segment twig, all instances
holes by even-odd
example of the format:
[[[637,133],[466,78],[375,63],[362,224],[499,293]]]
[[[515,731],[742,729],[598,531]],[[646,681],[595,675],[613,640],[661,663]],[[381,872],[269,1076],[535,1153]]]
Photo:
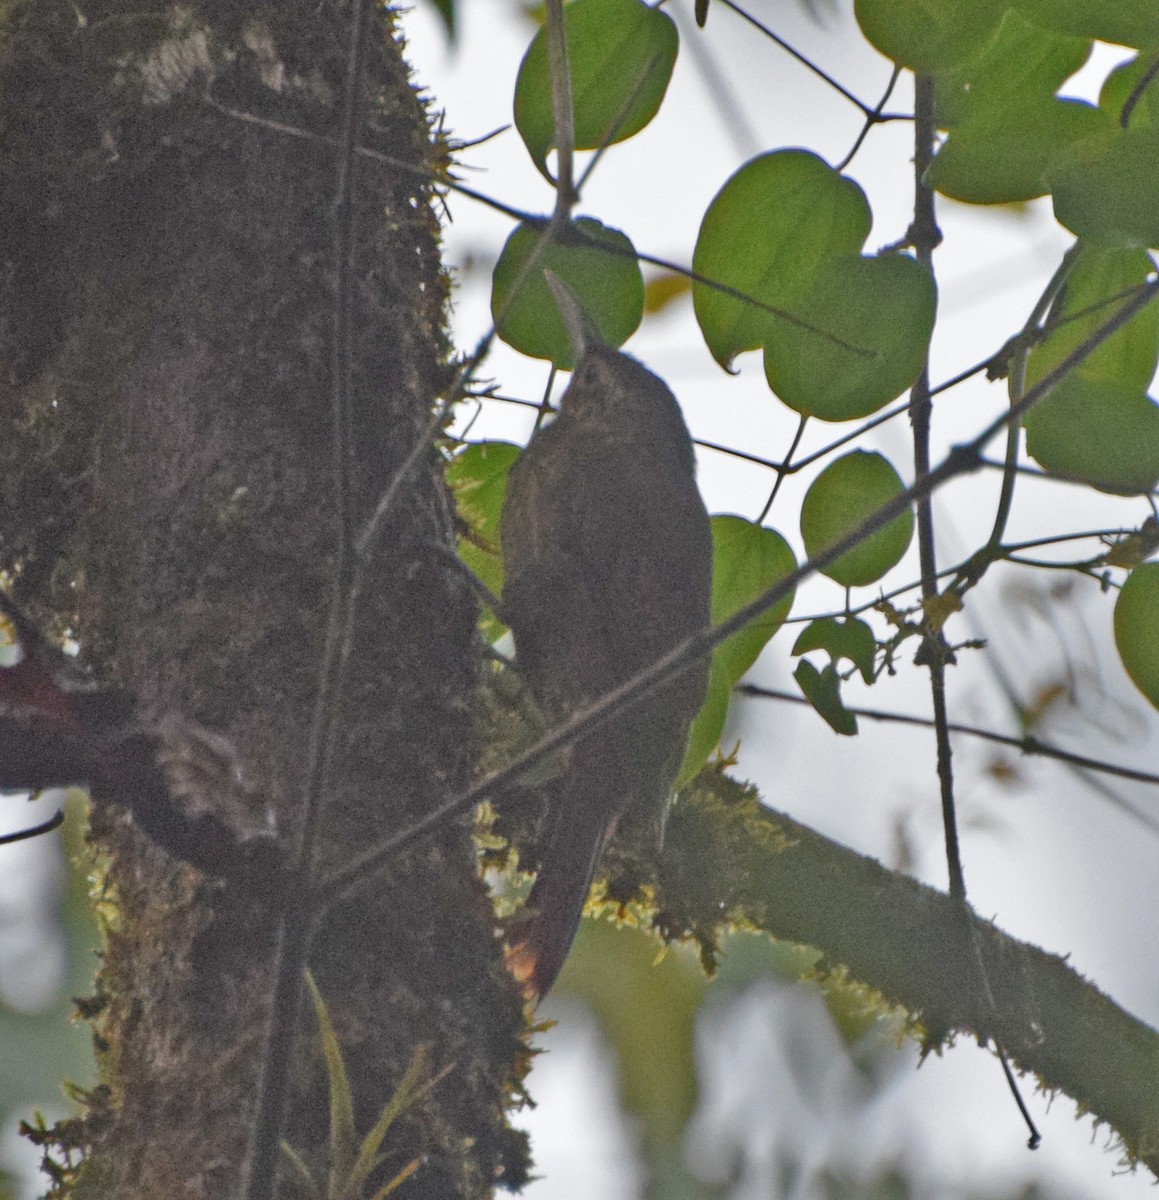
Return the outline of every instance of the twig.
[[[797,316],[787,310],[768,303],[755,296],[667,259],[637,251],[632,256],[639,262],[646,263],[677,274],[721,294],[741,301],[822,339],[861,358],[873,358],[876,351],[852,343]],[[586,240],[612,254],[629,254],[613,244],[586,237],[581,229],[576,231]]]
[[[372,513],[355,540],[355,562],[352,573],[352,589],[357,597],[365,570],[386,517],[391,509],[400,488],[418,462],[419,458],[430,444],[437,430],[446,419],[453,401],[448,399],[434,408],[407,455],[397,469],[379,498]]]
[[[1079,245],[1076,241],[1068,250],[1031,312],[1019,335],[1013,340],[1008,377],[1008,395],[1010,403],[1016,404],[1024,390],[1027,358],[1039,327],[1077,262],[1079,255]],[[991,533],[978,562],[978,568],[969,576],[969,586],[975,586],[999,552],[1013,502],[1019,454],[1020,426],[1012,424],[1007,430],[1007,444],[1002,484]]]
[[[871,112],[866,113],[862,128],[849,152],[834,169],[838,174],[845,171],[861,147],[872,128],[883,121],[882,113],[900,77],[902,68],[895,66],[883,95],[878,103]]]
[[[970,933],[976,965],[989,1008],[995,1014],[997,1008],[975,921],[968,905],[957,823],[944,669],[953,656],[939,624],[934,623],[928,613],[923,620],[925,664],[928,668],[935,727],[936,754],[946,849],[950,897],[959,902]],[[931,76],[915,75],[915,217],[911,232],[917,258],[932,270],[932,254],[941,236],[936,224],[934,196],[925,179],[935,150],[935,86]],[[929,471],[929,444],[932,409],[927,358],[912,393],[916,479],[921,479]],[[923,604],[930,605],[937,597],[937,566],[931,498],[927,496],[916,503]],[[995,1038],[995,1046],[1010,1090],[1029,1130],[1029,1147],[1036,1148],[1041,1138],[1022,1097],[1002,1044]],[[1012,421],[1007,427],[1008,458],[1017,454],[1018,424]],[[1000,539],[1013,489],[1000,500],[1000,524],[996,525],[995,542]],[[1021,396],[1023,379],[1013,380],[1010,395],[1011,409],[1016,409]]]
[[[644,86],[654,65],[659,61],[660,51],[655,51],[640,69],[634,84],[621,103],[619,108],[591,159],[587,164],[577,186],[577,192],[582,192],[587,181],[597,167],[605,152],[615,141]]]
[[[1075,767],[1159,787],[1159,774],[1138,770],[1071,752],[1031,736],[1018,737],[959,722],[948,722],[947,727],[950,732],[976,738],[1015,749],[1026,755],[1053,759]],[[932,729],[935,725],[932,718],[863,707],[848,707],[850,714],[869,720]],[[769,699],[806,706],[811,703],[802,695],[752,684],[741,684],[735,689],[738,693],[756,698]],[[1154,822],[1144,813],[1136,811],[1134,815],[1159,833],[1159,822]]]
[[[955,446],[936,468],[885,503],[850,532],[717,625],[685,640],[632,678],[580,710],[507,765],[334,873],[316,889],[319,904],[330,904],[367,881],[400,851],[416,843],[435,829],[509,786],[512,781],[550,758],[560,748],[597,729],[677,675],[789,595],[799,584],[908,510],[916,500],[932,494],[950,480],[979,469],[982,462],[981,451],[1011,420],[1018,420],[1159,293],[1158,282],[1142,291],[1097,329],[1022,397],[1020,403],[996,418],[969,442]]]
[[[54,816],[45,821],[34,826],[0,836],[0,845],[6,845],[33,838],[52,831],[62,825],[65,820],[63,810],[58,809]]]
[[[866,118],[872,117],[874,110],[788,42],[754,17],[733,0],[720,0],[723,4],[746,21],[779,46],[844,98],[858,108]],[[909,114],[877,114],[876,121],[880,122],[912,119]]]
[[[936,731],[937,757],[950,895],[965,903],[966,891],[957,826],[945,688],[945,665],[951,654],[939,625],[934,625],[927,616],[924,622],[923,664],[928,668]],[[933,193],[924,182],[934,151],[934,82],[927,76],[915,76],[915,215],[910,234],[918,261],[932,272],[932,254],[941,237],[936,222]],[[927,359],[911,392],[911,414],[914,446],[915,480],[922,481],[930,472],[930,429],[932,410]],[[916,501],[922,600],[927,604],[937,597],[937,562],[931,501],[928,495]]]
[[[1131,115],[1144,93],[1159,73],[1159,53],[1157,53],[1131,91],[1121,109],[1119,120],[1120,126],[1125,129],[1128,127]]]
[[[334,202],[334,298],[331,357],[331,465],[337,532],[327,627],[310,731],[301,828],[294,865],[301,890],[280,917],[275,965],[275,982],[251,1143],[245,1192],[246,1200],[271,1200],[275,1193],[280,1144],[303,979],[317,916],[305,903],[310,887],[335,741],[344,664],[354,622],[355,595],[352,582],[355,560],[353,480],[353,425],[351,392],[352,290],[356,151],[362,112],[366,43],[372,0],[355,0],[347,68],[343,131]]]
[[[806,320],[748,293],[666,259],[644,253],[626,251],[614,244],[587,238],[582,228],[572,227],[572,233],[607,253],[621,255],[662,268],[729,297],[743,302],[817,336],[861,358],[873,357],[872,351],[848,342],[834,334],[811,324]],[[464,196],[525,224],[544,226],[541,240],[533,249],[511,289],[511,297],[516,295],[523,282],[538,263],[555,227],[555,215],[551,218],[506,204],[451,179],[433,176],[429,169],[366,147],[357,147],[358,155],[424,178],[439,187]],[[336,141],[328,136],[231,108],[206,95],[205,102],[224,116],[258,126],[283,135],[334,145]],[[485,356],[494,332],[493,328],[482,339],[468,361],[477,363]],[[510,297],[498,315],[499,320],[511,302]]]
[[[776,470],[776,478],[767,500],[755,523],[758,525],[763,524],[773,504],[785,477],[798,467],[792,463],[792,457],[799,445],[808,422],[808,416],[804,415],[800,417],[796,431],[782,467]]]

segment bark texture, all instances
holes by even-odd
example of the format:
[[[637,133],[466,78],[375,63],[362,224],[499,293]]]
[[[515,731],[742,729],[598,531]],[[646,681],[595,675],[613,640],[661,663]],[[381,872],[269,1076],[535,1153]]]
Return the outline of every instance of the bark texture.
[[[338,536],[331,452],[333,212],[351,12],[342,0],[282,0],[269,4],[207,0],[170,7],[26,0],[5,10],[1,66],[0,283],[0,566],[34,614],[58,631],[73,630],[101,676],[132,691],[145,724],[200,728],[229,740],[248,787],[217,786],[209,771],[196,802],[221,809],[235,826],[261,828],[268,805],[287,846],[296,836]],[[63,1195],[218,1199],[236,1194],[259,1072],[275,930],[271,914],[165,856],[111,806],[92,815],[111,917],[96,997],[91,1001],[103,1083],[61,1138],[86,1150]],[[390,1131],[384,1178],[420,1157],[423,1162],[398,1196],[480,1196],[525,1170],[523,1145],[504,1120],[523,1034],[519,1001],[506,975],[465,827],[448,828],[326,917],[311,963],[344,1049],[360,1126],[371,1125],[421,1044],[445,1079]],[[477,655],[473,598],[433,548],[452,539],[437,452],[427,451],[394,502],[358,610],[348,677],[339,701],[341,737],[328,792],[322,861],[333,863],[403,827],[462,788],[474,767],[470,704]],[[418,438],[448,377],[443,329],[445,290],[428,182],[440,158],[388,16],[376,14],[370,34],[363,143],[420,169],[410,172],[362,157],[357,164],[351,372],[357,517],[363,519]],[[313,1020],[302,1023],[288,1141],[318,1163],[329,1117]],[[304,137],[238,118],[238,112],[286,124]]]

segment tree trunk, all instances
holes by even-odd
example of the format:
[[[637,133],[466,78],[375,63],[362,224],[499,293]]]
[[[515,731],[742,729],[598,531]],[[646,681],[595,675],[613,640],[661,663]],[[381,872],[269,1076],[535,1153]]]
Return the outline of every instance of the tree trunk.
[[[410,85],[390,16],[374,15],[367,38],[362,142],[380,154],[355,160],[350,356],[335,352],[335,208],[353,12],[342,0],[282,0],[272,6],[215,0],[134,11],[118,0],[19,0],[4,13],[0,321],[0,569],[44,626],[75,633],[97,674],[134,695],[139,723],[164,735],[187,778],[184,801],[243,831],[260,831],[272,811],[280,844],[292,848],[298,832],[341,533],[331,414],[337,373],[348,372],[353,420],[351,526],[358,530],[420,438],[449,375],[443,328],[445,294],[429,180],[440,162],[425,110]],[[65,1170],[61,1195],[128,1198],[232,1197],[241,1180],[269,1009],[276,914],[163,853],[113,805],[92,812],[108,929],[93,1018],[102,1085],[58,1138],[85,1151],[80,1171]],[[522,1061],[520,1004],[505,971],[467,829],[447,827],[326,915],[310,962],[343,1046],[360,1130],[373,1124],[420,1045],[445,1078],[388,1132],[383,1180],[417,1157],[423,1163],[398,1195],[480,1196],[524,1169],[523,1144],[504,1122],[513,1065]],[[394,498],[357,605],[348,671],[334,707],[339,735],[325,793],[321,870],[405,827],[464,787],[475,763],[469,706],[477,657],[473,597],[439,552],[453,541],[437,452],[426,449]],[[315,1022],[301,1021],[287,1141],[318,1164],[330,1118]]]

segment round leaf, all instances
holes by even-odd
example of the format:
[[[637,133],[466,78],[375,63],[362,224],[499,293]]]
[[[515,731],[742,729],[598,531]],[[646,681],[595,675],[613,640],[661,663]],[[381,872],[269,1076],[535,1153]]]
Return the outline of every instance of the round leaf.
[[[857,184],[837,172],[816,155],[797,149],[761,155],[744,165],[727,181],[705,212],[693,257],[693,268],[699,275],[782,310],[811,285],[821,265],[834,257],[858,254],[870,232],[871,214],[865,195]],[[767,330],[779,321],[772,313],[703,283],[693,282],[693,299],[697,319],[712,356],[726,369],[737,353],[763,346]]]
[[[574,366],[569,337],[544,278],[543,269],[548,267],[570,288],[609,345],[620,347],[639,325],[644,305],[644,283],[632,244],[624,234],[590,218],[579,218],[558,239],[539,249],[547,223],[522,222],[508,238],[493,272],[492,313],[500,338],[529,357],[548,359],[564,370]],[[538,252],[538,260],[528,265]]]
[[[1159,247],[1159,189],[1154,184],[1159,175],[1159,128],[1114,129],[1076,143],[1046,173],[1052,188],[1055,219],[1077,235],[1090,240],[1146,247]]]
[[[1085,63],[1092,47],[1089,39],[1049,31],[1027,20],[1016,10],[1008,10],[996,34],[979,56],[937,75],[935,92],[936,118],[939,126],[951,129],[986,112],[999,111],[1014,119],[1023,104],[1051,100],[1062,84]]]
[[[1031,350],[1027,362],[1026,383],[1029,387],[1048,374],[1112,317],[1124,301],[1123,294],[1144,283],[1156,270],[1154,261],[1146,251],[1134,248],[1085,246],[1050,311],[1048,325],[1055,328]],[[1086,358],[1078,371],[1084,378],[1104,380],[1138,390],[1147,389],[1159,364],[1159,303],[1145,306]]]
[[[712,517],[714,556],[711,621],[717,625],[796,569],[795,555],[780,533],[737,516]],[[725,724],[732,690],[788,615],[793,599],[792,593],[714,650],[706,701],[692,727],[689,744],[678,782],[678,787],[692,778],[718,743]]]
[[[1135,47],[1149,46],[1159,42],[1159,7],[1150,0],[1123,3],[1104,0],[1016,0],[1017,8],[1031,20],[1047,29]]]
[[[940,193],[966,203],[989,204],[1020,202],[1043,195],[1050,190],[1045,178],[1048,167],[1073,144],[1108,127],[1106,113],[1080,101],[1051,99],[1025,102],[1010,108],[985,109],[952,130],[934,159],[927,174],[927,182]]]
[[[1149,491],[1159,482],[1159,406],[1140,389],[1075,373],[1062,380],[1041,403],[1031,409],[1025,420],[1028,453],[1047,471],[1084,480],[1103,492],[1134,494]]]
[[[866,38],[886,57],[916,72],[929,73],[955,66],[979,54],[995,34],[1006,7],[1005,0],[972,0],[964,5],[960,0],[855,0],[855,16]]]
[[[889,461],[878,453],[855,451],[834,461],[814,480],[805,497],[801,513],[801,529],[807,554],[811,559],[857,528],[880,507],[905,489],[902,481]],[[861,586],[874,583],[900,561],[911,541],[913,529],[913,512],[906,511],[825,568],[823,573],[845,587]]]
[[[676,26],[665,13],[638,0],[577,0],[564,9],[564,14],[573,103],[574,148],[594,149],[628,139],[648,124],[660,106],[671,76],[679,48]],[[545,30],[541,27],[524,58],[515,84],[514,121],[539,171],[550,179],[545,160],[556,144]]]
[[[1119,593],[1114,612],[1114,630],[1117,649],[1127,673],[1140,691],[1154,707],[1159,708],[1159,561],[1140,564],[1131,572]]]
[[[1109,74],[1100,91],[1099,103],[1117,122],[1120,118],[1124,107],[1151,64],[1151,56],[1141,54],[1119,66]],[[1141,94],[1137,96],[1129,118],[1129,128],[1159,127],[1159,89],[1153,86],[1146,86]]]
[[[935,286],[928,270],[908,255],[894,254],[879,258],[840,258],[824,265],[816,282],[793,309],[818,331],[781,321],[774,323],[766,333],[765,370],[770,387],[785,404],[799,413],[831,421],[851,420],[873,413],[911,386],[923,366],[933,326],[936,304]]]

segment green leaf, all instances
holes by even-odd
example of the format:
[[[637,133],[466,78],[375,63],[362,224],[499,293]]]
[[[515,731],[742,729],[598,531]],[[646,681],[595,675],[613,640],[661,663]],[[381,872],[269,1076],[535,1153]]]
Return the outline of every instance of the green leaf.
[[[282,1155],[296,1174],[299,1184],[308,1197],[315,1197],[323,1194],[319,1184],[303,1159],[293,1147],[283,1140],[279,1147]]]
[[[1159,42],[1159,7],[1150,0],[1025,0],[1014,0],[1016,7],[1029,19],[1049,30],[1135,47],[1144,47]]]
[[[455,0],[428,0],[435,11],[442,21],[449,41],[453,47],[457,41],[457,18]]]
[[[325,1003],[309,969],[304,972],[305,981],[318,1024],[321,1043],[327,1071],[330,1106],[330,1143],[329,1168],[332,1174],[344,1175],[356,1152],[356,1133],[352,1096],[340,1046]]]
[[[1159,482],[1159,407],[1143,390],[1075,373],[1062,380],[1041,403],[1030,410],[1025,420],[1028,453],[1047,471],[1084,480],[1099,490],[1113,493],[1132,494],[1147,492]]]
[[[876,648],[876,641],[871,628],[866,622],[855,618],[840,620],[832,618],[822,618],[812,622],[802,631],[790,652],[795,656],[819,649],[828,653],[835,666],[841,658],[849,660],[858,670],[867,684],[873,683]]]
[[[845,736],[855,736],[858,731],[856,717],[845,708],[840,696],[841,680],[832,662],[820,671],[807,660],[801,660],[794,673],[794,677],[802,693],[818,713],[837,734]]]
[[[1138,690],[1159,710],[1159,562],[1148,562],[1137,566],[1126,579],[1117,599],[1114,612],[1114,632],[1117,649],[1126,670]]]
[[[928,184],[942,194],[966,203],[989,204],[1020,202],[1043,195],[1050,190],[1045,178],[1048,167],[1072,145],[1109,127],[1107,116],[1099,109],[1078,100],[1028,100],[1010,108],[985,108],[952,130],[934,158],[926,177]]]
[[[658,961],[655,939],[635,929],[613,927],[609,921],[584,920],[556,990],[581,1001],[596,1020],[615,1055],[621,1081],[618,1099],[635,1129],[646,1129],[647,1153],[654,1162],[659,1146],[671,1149],[670,1160],[677,1159],[681,1137],[699,1102],[694,1030],[709,981],[687,948],[675,945]]]
[[[720,623],[796,569],[796,561],[790,546],[779,533],[736,516],[712,517],[714,552],[712,606],[711,617],[713,625]],[[707,698],[692,727],[688,748],[678,779],[677,787],[688,782],[716,747],[725,725],[731,692],[788,615],[793,601],[792,593],[715,649],[712,658]]]
[[[855,0],[855,15],[864,35],[883,54],[894,62],[920,73],[930,73],[956,66],[981,53],[994,35],[1007,6],[1004,0],[887,0]]]
[[[1074,144],[1046,173],[1052,187],[1055,218],[1064,226],[1086,240],[1149,247],[1159,247],[1159,128],[1113,129]]]
[[[649,124],[664,97],[678,53],[678,37],[675,25],[665,13],[638,0],[576,0],[564,10],[574,114],[574,141],[576,150],[595,149],[627,139]],[[550,180],[545,160],[556,144],[545,28],[539,30],[525,55],[515,84],[514,122],[538,170]]]
[[[801,529],[807,554],[812,559],[858,527],[885,503],[904,490],[904,485],[892,465],[879,453],[855,451],[832,462],[812,483],[802,504]],[[913,514],[907,510],[826,567],[822,573],[845,587],[863,586],[877,581],[902,558],[912,540]]]
[[[788,149],[760,156],[743,165],[724,185],[709,206],[702,221],[693,258],[693,269],[700,275],[777,308],[784,308],[811,285],[822,265],[832,258],[858,254],[869,234],[872,214],[862,188],[810,152]],[[694,309],[706,342],[716,361],[727,368],[738,353],[763,346],[769,328],[783,323],[767,311],[702,283],[693,282]]]
[[[1144,283],[1156,270],[1154,260],[1144,249],[1085,246],[1051,309],[1047,324],[1055,328],[1031,350],[1027,358],[1026,387],[1030,387],[1048,374],[1111,318],[1126,301],[1124,293]],[[1159,303],[1148,304],[1088,356],[1077,371],[1084,378],[1111,382],[1140,391],[1148,388],[1159,363]]]
[[[1008,10],[995,36],[980,55],[957,67],[938,73],[935,90],[936,119],[939,127],[951,129],[986,112],[1016,120],[1020,106],[1050,100],[1063,83],[1081,67],[1089,56],[1091,44],[1089,39],[1052,32],[1030,22],[1015,10]]]
[[[1103,83],[1099,98],[1099,105],[1108,112],[1115,121],[1119,120],[1125,105],[1151,64],[1152,55],[1140,55],[1114,69]],[[1159,81],[1153,77],[1136,102],[1130,115],[1129,128],[1153,128],[1159,125]]]
[[[370,1176],[387,1157],[381,1153],[382,1144],[392,1124],[443,1076],[429,1079],[429,1058],[428,1045],[419,1046],[405,1072],[391,1096],[380,1112],[374,1125],[366,1134],[355,1158],[343,1180],[343,1200],[356,1200],[364,1194],[365,1185]]]
[[[609,345],[620,347],[638,327],[643,312],[644,283],[631,241],[621,232],[592,219],[581,217],[543,245],[547,223],[523,221],[509,236],[494,269],[492,285],[492,312],[499,336],[512,347],[531,357],[547,359],[563,370],[574,367],[570,339],[545,281],[542,269],[550,268],[572,291]]]
[[[782,321],[767,330],[765,345],[765,371],[771,388],[785,404],[801,414],[831,421],[849,420],[872,414],[913,384],[924,363],[934,321],[937,295],[930,271],[907,255],[893,254],[878,258],[839,258],[825,263],[812,287],[792,307],[818,331]]]
[[[504,576],[499,536],[499,522],[505,496],[509,470],[521,452],[519,446],[502,442],[483,442],[466,447],[452,459],[446,470],[446,477],[455,499],[458,515],[470,531],[458,539],[458,554],[464,563],[496,597],[501,596]],[[497,614],[487,613],[483,623],[484,636],[491,641],[497,640],[505,629]]]
[[[428,1079],[428,1047],[423,1045],[418,1048],[402,1078],[361,1143],[357,1144],[352,1095],[340,1045],[324,1001],[310,971],[305,969],[304,979],[319,1026],[320,1040],[327,1071],[330,1100],[330,1131],[325,1196],[332,1200],[356,1200],[364,1195],[368,1178],[387,1159],[381,1150],[387,1132],[400,1115],[445,1077],[450,1068]],[[280,1149],[314,1197],[322,1195],[306,1163],[292,1147],[283,1142]],[[413,1172],[421,1161],[416,1159],[397,1174],[389,1184],[375,1192],[375,1197],[384,1197]]]

